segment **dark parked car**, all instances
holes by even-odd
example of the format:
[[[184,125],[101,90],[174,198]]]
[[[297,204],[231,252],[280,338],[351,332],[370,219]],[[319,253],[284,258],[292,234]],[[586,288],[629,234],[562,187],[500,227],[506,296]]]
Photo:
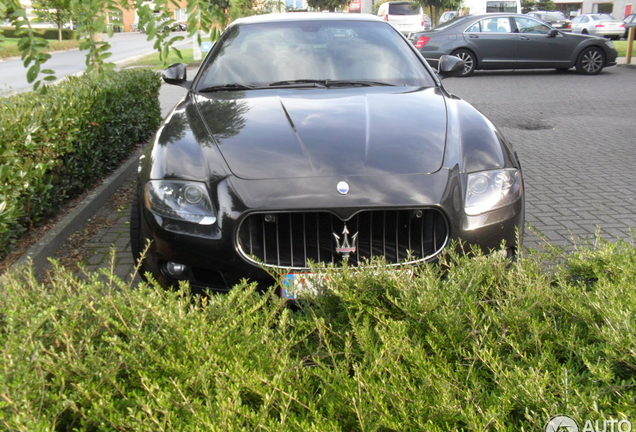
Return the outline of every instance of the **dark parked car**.
[[[629,28],[636,27],[636,14],[631,14],[624,18],[623,22],[625,26],[625,31],[623,36],[626,40],[628,37]]]
[[[450,21],[429,31],[412,34],[409,38],[422,55],[434,66],[443,55],[454,55],[459,57],[465,62],[465,69],[462,76],[469,76],[477,69],[522,69],[545,68],[567,69],[575,67],[578,73],[590,75],[599,74],[604,67],[616,65],[617,52],[612,42],[603,38],[562,32],[552,28],[545,23],[527,15],[517,14],[491,13],[482,15],[466,16]]]
[[[567,18],[562,12],[558,11],[532,11],[527,13],[527,15],[540,19],[551,25],[554,28],[567,32],[572,31],[572,21]]]
[[[380,256],[391,266],[432,261],[455,240],[513,257],[524,220],[523,178],[516,154],[499,130],[472,106],[445,91],[439,77],[458,75],[464,64],[454,56],[441,57],[438,76],[398,30],[379,18],[365,14],[291,13],[242,18],[230,25],[210,52],[192,81],[187,80],[185,65],[176,63],[164,71],[164,81],[186,87],[190,91],[169,115],[140,162],[138,182],[131,211],[131,241],[134,258],[140,261],[145,244],[150,243],[142,268],[167,287],[186,279],[195,288],[227,290],[245,278],[268,287],[273,282],[272,273],[283,274],[291,281],[308,271],[310,263],[348,263],[355,266]],[[296,294],[281,289],[284,298]]]

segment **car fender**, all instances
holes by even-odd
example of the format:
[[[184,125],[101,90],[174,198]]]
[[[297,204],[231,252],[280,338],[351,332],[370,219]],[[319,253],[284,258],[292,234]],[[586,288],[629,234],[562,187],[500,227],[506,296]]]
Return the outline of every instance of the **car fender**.
[[[520,167],[511,144],[506,140],[500,130],[480,112],[468,103],[455,96],[450,96],[448,101],[447,152],[445,162],[447,167],[459,166],[460,172],[467,173],[496,169],[507,167]],[[461,145],[455,146],[450,144],[450,140],[456,140]]]
[[[586,37],[572,52],[570,60],[571,64],[575,65],[579,56],[584,49],[591,47],[596,47],[602,50],[605,56],[605,60],[607,64],[607,51],[604,45],[605,41],[603,40],[597,40],[596,38],[592,38]]]
[[[150,166],[143,168],[149,170],[147,178],[154,179],[172,178],[177,179],[185,179],[204,182],[213,182],[228,175],[229,170],[224,163],[216,142],[203,121],[196,105],[192,94],[188,94],[173,110],[168,116],[157,132],[147,160]]]

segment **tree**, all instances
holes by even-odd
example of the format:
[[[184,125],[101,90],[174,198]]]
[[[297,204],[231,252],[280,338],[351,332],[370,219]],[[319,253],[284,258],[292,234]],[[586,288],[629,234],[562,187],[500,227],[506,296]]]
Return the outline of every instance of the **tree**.
[[[75,19],[76,15],[70,7],[70,0],[39,0],[33,4],[33,8],[37,16],[43,21],[53,23],[58,27],[58,40],[62,42],[62,29],[64,25],[70,21]]]
[[[525,13],[529,12],[533,10],[543,10],[548,11],[557,10],[555,3],[551,0],[522,0],[522,12]]]
[[[419,0],[416,2],[421,5],[424,10],[428,10],[433,24],[437,23],[442,13],[447,10],[458,10],[463,0]]]

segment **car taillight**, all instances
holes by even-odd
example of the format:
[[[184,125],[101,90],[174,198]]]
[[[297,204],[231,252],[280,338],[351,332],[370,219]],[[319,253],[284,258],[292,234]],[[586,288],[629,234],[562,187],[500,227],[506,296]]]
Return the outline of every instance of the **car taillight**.
[[[623,23],[621,23],[620,27],[624,28],[625,26],[625,24]]]
[[[598,24],[594,27],[599,28],[601,28],[606,27],[602,24]]]
[[[386,21],[390,20],[388,18],[388,13],[386,14],[384,14],[383,19]]]
[[[414,46],[418,49],[420,49],[424,47],[430,39],[429,37],[425,36],[421,36],[417,41]]]
[[[568,23],[567,24],[567,28],[572,28],[572,23],[570,22]]]
[[[421,17],[421,27],[423,27],[424,29],[425,25],[425,20],[423,14]]]

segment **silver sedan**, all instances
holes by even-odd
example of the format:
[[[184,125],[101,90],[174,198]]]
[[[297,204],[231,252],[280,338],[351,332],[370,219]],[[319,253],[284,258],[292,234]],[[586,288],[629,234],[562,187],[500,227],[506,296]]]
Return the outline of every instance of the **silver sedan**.
[[[572,32],[575,33],[594,35],[618,40],[625,34],[625,24],[621,21],[616,19],[608,14],[583,14],[576,17],[572,20]]]

